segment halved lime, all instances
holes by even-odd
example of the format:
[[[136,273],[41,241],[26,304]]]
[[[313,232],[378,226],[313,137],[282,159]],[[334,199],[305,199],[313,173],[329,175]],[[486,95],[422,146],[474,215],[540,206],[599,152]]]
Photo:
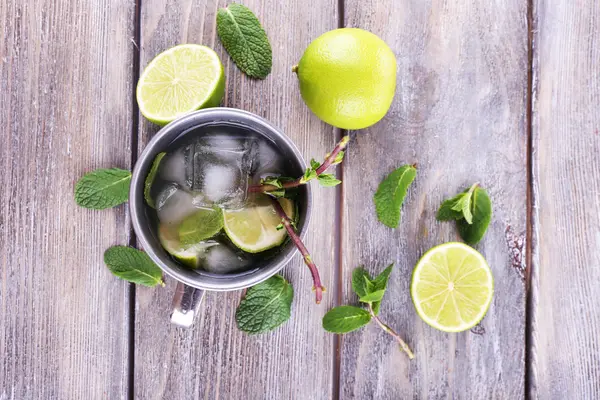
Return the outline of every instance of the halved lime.
[[[202,261],[202,257],[208,248],[218,244],[218,242],[212,241],[205,241],[190,245],[182,245],[178,237],[178,233],[177,226],[172,224],[160,224],[158,230],[158,237],[164,249],[181,263],[191,268],[198,268]]]
[[[226,233],[233,243],[239,248],[249,253],[258,253],[281,245],[287,236],[286,229],[277,230],[277,226],[281,223],[281,219],[266,196],[262,195],[255,197],[247,207],[239,210],[224,210],[224,228]],[[295,218],[295,209],[294,204],[290,199],[280,198],[279,202],[289,218],[292,220]]]
[[[486,313],[492,300],[494,283],[491,270],[483,256],[473,248],[459,242],[450,242],[432,248],[419,260],[413,272],[411,287],[411,295],[418,315],[427,323],[433,327],[445,332],[458,332],[467,330],[479,323]]]
[[[183,44],[169,49],[161,53],[150,62],[143,72],[138,82],[136,94],[139,108],[142,114],[151,121],[160,125],[165,125],[182,115],[201,108],[214,107],[219,105],[224,94],[225,86],[225,79],[223,66],[217,54],[211,49],[205,46],[193,44]]]

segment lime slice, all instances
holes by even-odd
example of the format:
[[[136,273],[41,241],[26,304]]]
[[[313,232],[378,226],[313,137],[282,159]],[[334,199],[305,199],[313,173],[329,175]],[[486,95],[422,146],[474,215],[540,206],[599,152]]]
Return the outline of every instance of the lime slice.
[[[202,261],[202,257],[208,248],[219,244],[218,242],[212,241],[207,241],[185,246],[180,243],[178,236],[176,225],[166,224],[159,224],[158,237],[164,249],[181,263],[191,268],[198,268]]]
[[[224,94],[225,82],[223,66],[217,54],[211,49],[205,46],[193,44],[185,44],[170,48],[156,56],[144,70],[139,80],[136,93],[139,109],[146,118],[159,125],[165,125],[182,115],[201,108],[214,107],[219,105]]]
[[[278,246],[282,244],[286,238],[287,234],[285,229],[277,230],[277,226],[281,223],[281,219],[275,211],[269,200],[266,196],[257,196],[248,207],[238,210],[224,210],[224,228],[226,233],[233,243],[239,248],[249,253],[258,253]],[[295,217],[295,210],[294,203],[288,199],[281,198],[279,202],[289,218],[293,220]]]
[[[452,242],[437,246],[429,250],[418,262],[413,272],[411,287],[411,295],[418,315],[427,323],[433,327],[445,332],[458,332],[467,330],[479,323],[486,313],[492,300],[494,283],[491,271],[484,257],[474,249],[462,243]]]

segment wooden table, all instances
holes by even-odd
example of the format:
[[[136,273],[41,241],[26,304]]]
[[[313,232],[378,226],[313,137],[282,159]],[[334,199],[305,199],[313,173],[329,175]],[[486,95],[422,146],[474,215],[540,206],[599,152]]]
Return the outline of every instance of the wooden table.
[[[273,73],[264,81],[252,81],[241,74],[228,57],[215,34],[215,15],[224,2],[211,0],[0,0],[0,375],[0,399],[372,399],[600,399],[600,95],[600,2],[591,0],[387,0],[243,1],[258,14],[270,37],[274,54]],[[336,190],[315,187],[315,209],[307,241],[329,290],[322,305],[314,305],[309,273],[298,257],[283,273],[296,287],[291,321],[273,333],[251,337],[238,331],[233,317],[241,292],[208,295],[194,330],[175,329],[168,320],[175,281],[168,279],[167,288],[137,288],[113,277],[101,262],[104,249],[115,244],[136,244],[126,206],[99,212],[78,208],[73,201],[73,182],[90,169],[115,166],[129,169],[157,128],[139,115],[133,91],[141,69],[161,50],[185,42],[207,44],[219,53],[226,67],[227,90],[223,105],[255,112],[279,126],[295,141],[306,158],[321,158],[344,133],[320,121],[303,105],[292,69],[307,45],[321,33],[342,26],[365,28],[384,38],[398,56],[398,89],[389,114],[373,128],[353,133],[347,160],[339,171],[344,183]],[[416,316],[409,294],[410,273],[419,257],[431,246],[458,238],[452,224],[435,222],[435,211],[442,200],[478,180],[488,189],[494,204],[494,219],[480,249],[493,269],[497,293],[483,324],[470,332],[448,335],[430,328]],[[397,263],[380,313],[412,346],[417,357],[411,362],[376,325],[341,337],[323,332],[320,318],[332,306],[356,301],[350,289],[351,270],[360,264],[374,272],[391,262]],[[377,222],[371,198],[380,180],[397,166],[418,162],[418,176],[404,205],[401,226],[394,231]]]

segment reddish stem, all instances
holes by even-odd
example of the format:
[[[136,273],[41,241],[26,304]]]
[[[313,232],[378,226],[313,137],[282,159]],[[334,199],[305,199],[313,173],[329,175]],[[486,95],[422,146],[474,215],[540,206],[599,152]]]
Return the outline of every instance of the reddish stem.
[[[349,136],[345,136],[338,142],[332,152],[327,155],[323,163],[315,170],[317,177],[323,173],[333,164],[338,154],[345,149],[349,141]],[[273,185],[266,185],[260,184],[258,185],[250,185],[247,192],[253,193],[266,192],[282,189]],[[300,186],[308,182],[302,180],[303,176],[293,181],[281,183],[283,189],[288,189]]]
[[[308,251],[300,238],[295,231],[289,218],[277,200],[269,195],[274,208],[278,215],[282,218],[282,222],[289,236],[302,255],[305,263],[308,267],[312,275],[316,297],[316,303],[319,304],[322,299],[322,294],[326,288],[322,285],[317,267],[314,263]]]
[[[409,347],[400,336],[400,335],[396,333],[393,329],[383,322],[375,313],[373,309],[371,304],[368,305],[370,315],[378,324],[382,329],[393,337],[399,344],[402,350],[408,355],[409,359],[413,359],[414,355]]]

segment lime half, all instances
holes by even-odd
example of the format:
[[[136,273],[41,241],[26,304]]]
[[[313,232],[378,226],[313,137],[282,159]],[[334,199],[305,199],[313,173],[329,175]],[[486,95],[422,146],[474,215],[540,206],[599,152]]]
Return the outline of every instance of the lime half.
[[[156,56],[144,70],[139,80],[136,93],[139,109],[146,118],[159,125],[165,125],[182,115],[201,108],[214,107],[219,105],[224,94],[225,82],[223,66],[217,54],[211,49],[205,46],[193,44],[183,44],[169,49]]]
[[[429,250],[418,262],[413,272],[411,287],[411,295],[418,315],[428,324],[435,328],[445,332],[458,332],[470,329],[482,320],[488,309],[493,296],[493,278],[490,268],[482,255],[472,248],[462,243],[452,242],[437,246]]]
[[[248,207],[238,210],[224,210],[224,228],[226,233],[235,246],[249,253],[258,253],[281,245],[287,236],[286,229],[277,230],[277,226],[281,223],[281,219],[277,214],[267,197],[263,195],[255,198]],[[294,203],[288,199],[280,198],[279,202],[289,218],[294,221],[295,215],[295,210]]]

